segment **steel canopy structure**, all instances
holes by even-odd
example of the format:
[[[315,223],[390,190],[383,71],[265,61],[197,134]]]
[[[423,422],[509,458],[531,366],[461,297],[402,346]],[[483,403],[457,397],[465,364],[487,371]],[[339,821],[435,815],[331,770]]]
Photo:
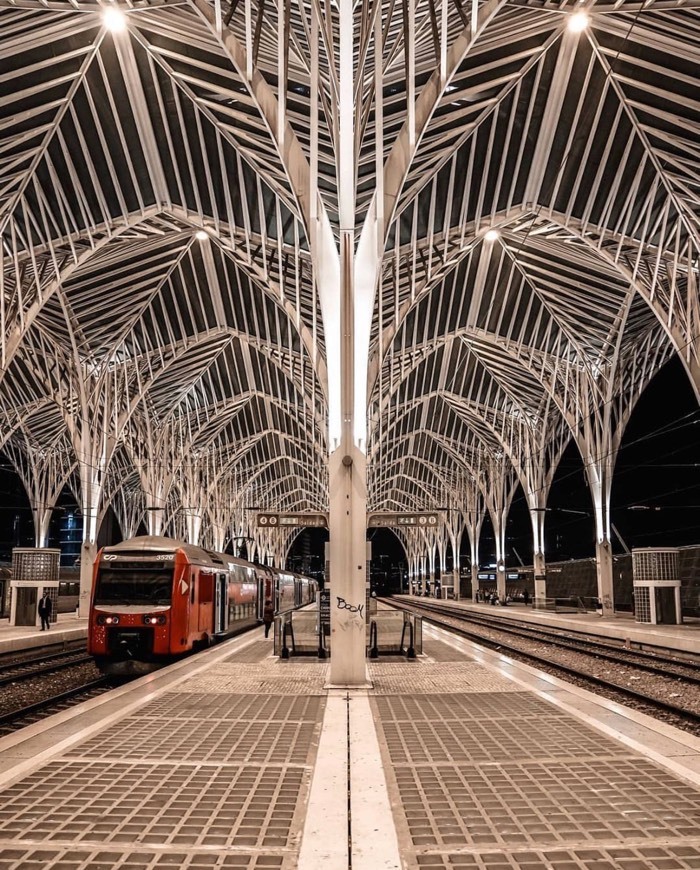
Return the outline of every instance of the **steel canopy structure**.
[[[509,502],[520,485],[531,513],[538,594],[544,594],[544,507],[557,463],[572,438],[583,456],[595,511],[600,592],[609,604],[612,587],[609,504],[615,454],[638,396],[670,355],[679,354],[700,395],[698,276],[700,232],[700,1],[554,3],[543,0],[304,0],[141,0],[117,5],[71,0],[0,0],[0,234],[2,242],[0,337],[2,445],[28,486],[40,544],[61,488],[71,485],[83,509],[86,562],[102,516],[111,503],[126,535],[145,522],[153,535],[166,530],[221,549],[231,537],[250,536],[260,557],[282,561],[295,531],[254,527],[252,510],[331,512],[332,541],[334,481],[352,468],[359,518],[371,511],[432,510],[449,505],[444,529],[402,531],[412,567],[429,571],[468,532],[475,567],[481,521],[489,512],[502,561]]]

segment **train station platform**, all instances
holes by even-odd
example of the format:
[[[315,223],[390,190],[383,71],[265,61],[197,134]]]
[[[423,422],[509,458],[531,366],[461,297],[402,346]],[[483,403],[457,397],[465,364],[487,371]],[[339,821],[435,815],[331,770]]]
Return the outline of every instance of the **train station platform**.
[[[424,626],[424,655],[412,663],[398,658],[368,663],[369,689],[328,689],[329,664],[315,659],[277,660],[259,629],[131,683],[0,740],[0,870],[210,870],[215,867],[260,870],[424,870],[430,868],[485,870],[682,870],[700,867],[700,739],[438,630]]]
[[[51,624],[49,631],[41,631],[40,626],[11,626],[8,619],[0,619],[0,654],[18,651],[56,643],[62,643],[87,638],[88,618],[77,618],[74,613],[59,613],[56,622]]]
[[[700,655],[700,620],[691,618],[680,625],[654,625],[635,622],[633,614],[620,613],[610,618],[604,618],[594,612],[563,613],[552,610],[538,610],[517,602],[505,606],[461,600],[457,601],[406,595],[398,595],[393,598],[398,601],[434,604],[460,608],[491,617],[523,621],[630,642],[641,647],[652,648],[656,646]]]

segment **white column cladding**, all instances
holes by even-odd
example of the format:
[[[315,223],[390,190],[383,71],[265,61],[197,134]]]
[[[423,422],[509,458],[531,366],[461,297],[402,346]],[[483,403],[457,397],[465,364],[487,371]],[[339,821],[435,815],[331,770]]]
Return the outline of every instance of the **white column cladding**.
[[[544,607],[546,602],[546,572],[545,557],[543,552],[535,552],[533,555],[534,581],[534,607]]]
[[[331,454],[329,466],[330,494],[330,560],[332,576],[331,591],[331,656],[330,681],[333,686],[366,686],[365,648],[366,644],[366,625],[365,621],[366,591],[366,461],[365,454],[353,445],[347,455],[338,450]]]
[[[602,603],[602,613],[603,617],[610,617],[614,616],[614,599],[613,595],[614,589],[612,548],[608,538],[596,542],[596,560],[598,593]]]
[[[681,587],[679,584],[674,590],[674,603],[675,609],[674,622],[677,624],[683,624],[682,608],[681,591]]]
[[[338,193],[340,232],[340,256],[337,292],[339,317],[335,323],[337,333],[329,335],[328,342],[337,342],[340,349],[339,383],[330,380],[329,392],[340,392],[340,421],[330,418],[329,441],[332,450],[329,461],[330,517],[330,558],[332,578],[331,607],[331,654],[330,683],[335,686],[363,686],[367,684],[365,659],[366,641],[365,613],[366,607],[366,480],[366,457],[363,451],[366,426],[366,401],[359,401],[365,395],[366,365],[370,337],[361,330],[368,313],[358,310],[355,281],[355,183],[356,173],[355,150],[355,81],[354,58],[355,27],[354,0],[339,0],[339,85],[337,147],[339,176]],[[365,372],[363,384],[355,376],[357,362],[360,373]],[[341,437],[334,444],[334,433]]]

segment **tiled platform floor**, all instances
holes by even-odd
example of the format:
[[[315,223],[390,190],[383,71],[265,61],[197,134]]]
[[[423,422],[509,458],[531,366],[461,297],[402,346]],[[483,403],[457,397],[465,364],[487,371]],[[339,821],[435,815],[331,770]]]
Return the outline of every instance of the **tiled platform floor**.
[[[314,660],[279,662],[270,656],[270,641],[239,639],[179,665],[169,676],[149,677],[123,688],[113,702],[88,702],[84,711],[62,714],[21,736],[0,740],[0,870],[139,870],[231,868],[295,870],[387,870],[428,868],[496,870],[700,870],[700,742],[607,702],[600,710],[599,729],[590,696],[492,653],[483,654],[462,640],[453,645],[432,628],[426,634],[425,656],[414,663],[392,660],[369,663],[370,690],[327,690],[328,664]]]

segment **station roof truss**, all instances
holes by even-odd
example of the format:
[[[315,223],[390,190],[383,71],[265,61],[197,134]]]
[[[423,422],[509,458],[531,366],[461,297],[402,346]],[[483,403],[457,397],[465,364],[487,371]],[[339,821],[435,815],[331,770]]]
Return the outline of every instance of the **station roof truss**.
[[[328,510],[328,348],[324,329],[323,244],[339,243],[340,0],[124,0],[124,31],[110,32],[95,0],[0,0],[0,445],[26,481],[41,480],[31,499],[54,498],[47,474],[77,489],[99,488],[101,511],[110,503],[130,531],[156,506],[175,518],[178,506],[196,499],[204,521],[245,535],[252,505],[276,511]],[[570,438],[589,456],[614,447],[643,389],[672,354],[680,355],[696,392],[700,392],[698,269],[700,254],[700,0],[592,0],[583,4],[542,0],[364,0],[354,3],[355,240],[372,239],[380,254],[371,292],[367,392],[368,509],[375,511],[432,510],[448,504],[467,514],[499,473],[527,488],[546,486]],[[569,21],[584,8],[588,25],[574,32]]]

